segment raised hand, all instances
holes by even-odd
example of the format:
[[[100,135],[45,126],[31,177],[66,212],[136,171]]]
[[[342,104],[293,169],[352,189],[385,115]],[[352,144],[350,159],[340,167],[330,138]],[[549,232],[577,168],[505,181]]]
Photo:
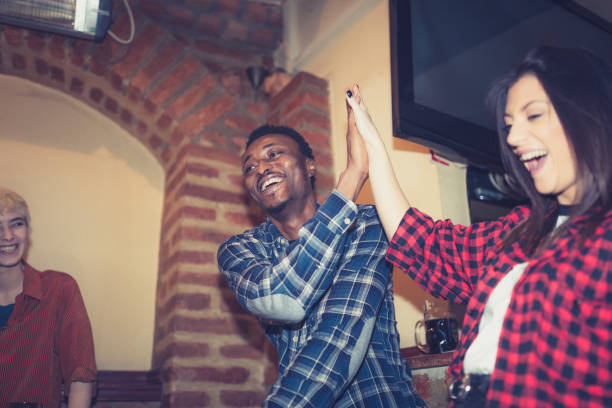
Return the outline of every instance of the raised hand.
[[[346,100],[350,107],[359,133],[367,144],[379,144],[381,141],[378,131],[371,118],[361,95],[358,85],[354,84],[351,88],[347,90],[346,96]],[[372,146],[367,146],[368,150]],[[351,116],[350,111],[348,116]]]

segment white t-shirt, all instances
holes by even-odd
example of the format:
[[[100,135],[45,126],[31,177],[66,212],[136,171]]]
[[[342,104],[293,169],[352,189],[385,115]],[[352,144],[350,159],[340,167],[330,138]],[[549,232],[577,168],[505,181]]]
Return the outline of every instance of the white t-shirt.
[[[479,325],[479,332],[465,354],[463,368],[464,373],[477,374],[491,374],[494,369],[501,331],[502,329],[504,318],[508,308],[514,287],[528,265],[528,261],[514,266],[492,291],[486,303]],[[560,215],[557,220],[555,228],[563,223],[569,217],[566,215]]]

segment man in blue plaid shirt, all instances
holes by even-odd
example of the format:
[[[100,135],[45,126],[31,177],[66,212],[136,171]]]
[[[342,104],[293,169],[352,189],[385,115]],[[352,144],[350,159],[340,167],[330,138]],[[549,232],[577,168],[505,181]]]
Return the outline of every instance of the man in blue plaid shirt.
[[[245,188],[267,215],[267,220],[255,228],[230,238],[221,245],[218,252],[218,265],[241,305],[258,318],[267,336],[277,349],[279,357],[279,375],[264,403],[263,407],[382,407],[425,407],[424,402],[415,394],[410,371],[400,354],[392,291],[392,269],[384,259],[388,245],[373,206],[357,206],[353,201],[367,177],[357,172],[355,162],[368,159],[353,122],[349,119],[349,141],[348,163],[335,189],[321,205],[317,204],[314,190],[315,164],[312,150],[299,133],[287,127],[263,126],[252,132],[247,142],[242,164]]]

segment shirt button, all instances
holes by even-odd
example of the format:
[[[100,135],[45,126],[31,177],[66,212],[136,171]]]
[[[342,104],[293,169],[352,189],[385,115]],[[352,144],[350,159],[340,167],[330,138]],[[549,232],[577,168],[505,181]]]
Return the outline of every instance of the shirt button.
[[[298,337],[296,336],[294,336],[293,339],[294,342],[298,342]]]
[[[350,220],[349,218],[345,218],[344,221],[345,224],[348,225],[350,224]]]

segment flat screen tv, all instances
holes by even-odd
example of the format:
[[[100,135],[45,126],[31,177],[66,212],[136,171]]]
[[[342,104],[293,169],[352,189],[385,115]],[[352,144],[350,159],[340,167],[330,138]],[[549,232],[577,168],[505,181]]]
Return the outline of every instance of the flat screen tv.
[[[609,61],[612,57],[612,24],[574,1],[560,0],[390,0],[391,52],[394,136],[414,141],[431,148],[452,159],[497,172],[502,171],[493,115],[485,107],[485,97],[492,82],[515,65],[528,50],[539,45],[588,48]]]

